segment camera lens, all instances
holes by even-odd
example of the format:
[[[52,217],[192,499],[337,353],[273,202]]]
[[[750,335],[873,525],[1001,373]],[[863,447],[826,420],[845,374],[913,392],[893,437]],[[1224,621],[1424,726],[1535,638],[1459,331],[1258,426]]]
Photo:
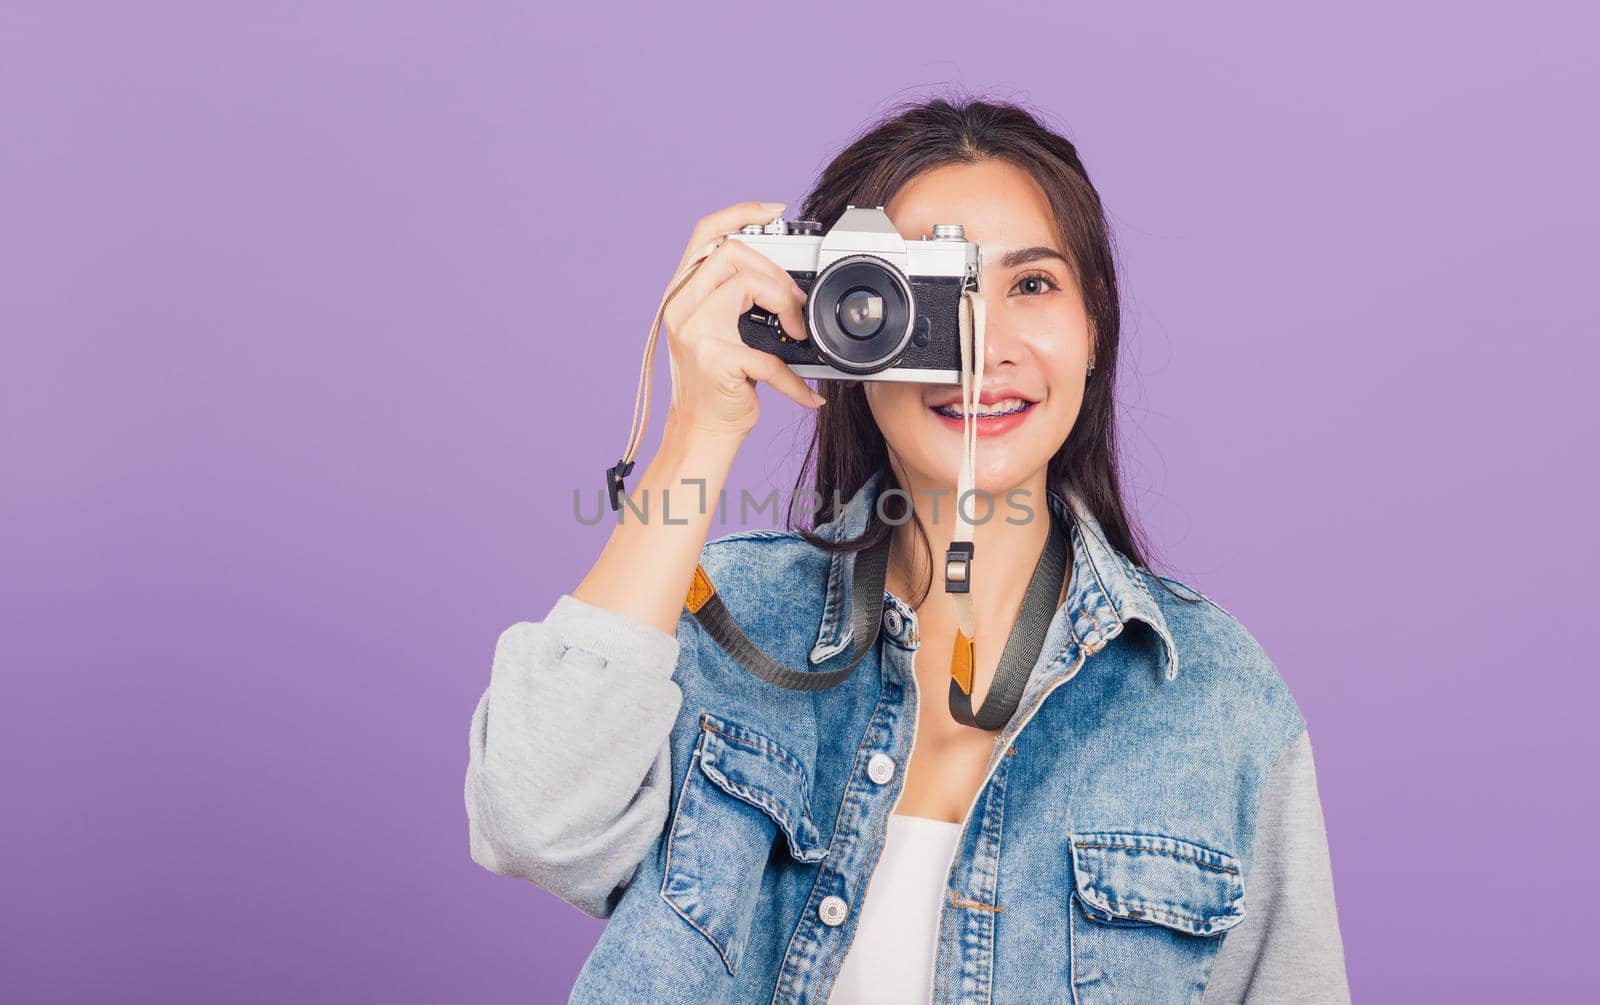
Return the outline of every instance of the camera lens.
[[[881,371],[899,359],[911,337],[915,311],[911,285],[905,274],[891,262],[868,253],[842,257],[823,269],[809,291],[806,307],[806,319],[816,353],[823,361],[838,370],[863,375]]]
[[[839,301],[837,316],[840,326],[846,334],[858,339],[869,339],[881,329],[884,315],[884,300],[876,291],[865,287],[856,287],[845,294]]]

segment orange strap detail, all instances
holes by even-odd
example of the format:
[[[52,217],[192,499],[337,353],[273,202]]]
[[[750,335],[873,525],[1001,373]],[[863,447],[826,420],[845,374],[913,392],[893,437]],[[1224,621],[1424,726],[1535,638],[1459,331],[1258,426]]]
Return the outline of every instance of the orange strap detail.
[[[952,677],[962,693],[970,696],[972,692],[975,657],[974,640],[969,638],[958,628],[952,651],[951,672]]]
[[[697,565],[694,575],[686,595],[685,605],[691,614],[697,613],[716,591],[714,586],[702,567]]]

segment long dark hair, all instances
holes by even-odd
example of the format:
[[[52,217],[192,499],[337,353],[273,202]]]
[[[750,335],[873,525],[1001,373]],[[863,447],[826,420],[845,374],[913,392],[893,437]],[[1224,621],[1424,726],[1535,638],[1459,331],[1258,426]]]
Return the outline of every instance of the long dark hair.
[[[1146,567],[1141,534],[1129,523],[1121,496],[1115,438],[1115,381],[1120,328],[1120,311],[1112,242],[1098,193],[1089,179],[1074,145],[1019,105],[964,98],[936,97],[897,104],[830,162],[802,203],[800,216],[831,228],[849,205],[885,206],[899,189],[927,169],[1000,158],[1030,173],[1047,195],[1062,244],[1072,262],[1079,290],[1093,326],[1095,367],[1088,378],[1078,420],[1047,466],[1047,485],[1058,492],[1075,488],[1100,524],[1108,542],[1136,565]],[[793,491],[798,498],[809,479],[819,501],[848,500],[875,472],[884,471],[883,491],[899,484],[860,382],[823,381],[821,391],[827,403],[817,411],[813,433]],[[859,551],[878,542],[909,514],[922,543],[924,582],[912,605],[919,606],[932,585],[932,553],[926,529],[899,492],[883,505],[885,520],[870,518],[861,537],[836,541],[813,532],[829,509],[819,507],[810,527],[795,528],[795,508],[789,510],[788,525],[815,546],[829,552]]]

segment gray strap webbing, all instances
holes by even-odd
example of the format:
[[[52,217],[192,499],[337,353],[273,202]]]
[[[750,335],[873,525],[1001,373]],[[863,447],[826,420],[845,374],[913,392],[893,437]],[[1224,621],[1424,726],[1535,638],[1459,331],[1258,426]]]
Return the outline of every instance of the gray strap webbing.
[[[855,555],[852,579],[852,658],[847,666],[830,671],[798,671],[776,662],[754,645],[728,611],[702,569],[697,568],[688,606],[696,620],[719,647],[754,676],[769,683],[794,691],[822,691],[842,683],[878,642],[891,537],[886,535],[883,541]],[[1014,626],[981,709],[974,715],[969,696],[951,679],[949,701],[953,717],[964,724],[991,731],[1001,730],[1015,712],[1055,614],[1067,570],[1067,536],[1059,518],[1052,512],[1048,541],[1038,560]]]
[[[1041,651],[1046,634],[1054,617],[1067,569],[1067,537],[1059,519],[1052,510],[1048,540],[1037,563],[1014,625],[981,708],[974,715],[970,695],[964,692],[952,676],[949,685],[949,704],[953,717],[961,723],[990,731],[1001,730],[1014,714]]]
[[[886,534],[881,542],[855,555],[852,582],[852,657],[848,665],[831,671],[797,671],[774,661],[754,645],[734,620],[701,570],[697,570],[697,581],[704,581],[709,592],[696,609],[691,600],[691,612],[707,633],[728,655],[759,679],[790,690],[803,691],[827,690],[842,683],[877,643],[881,624],[886,576],[891,536]]]

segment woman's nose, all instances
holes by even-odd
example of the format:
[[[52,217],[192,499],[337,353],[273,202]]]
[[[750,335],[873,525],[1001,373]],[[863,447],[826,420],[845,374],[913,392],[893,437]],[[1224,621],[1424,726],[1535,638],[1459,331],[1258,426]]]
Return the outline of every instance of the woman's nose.
[[[985,338],[984,363],[985,369],[993,370],[1003,363],[1017,363],[1020,345],[1013,327],[1008,323],[1003,310],[996,310],[986,301],[984,334]]]

